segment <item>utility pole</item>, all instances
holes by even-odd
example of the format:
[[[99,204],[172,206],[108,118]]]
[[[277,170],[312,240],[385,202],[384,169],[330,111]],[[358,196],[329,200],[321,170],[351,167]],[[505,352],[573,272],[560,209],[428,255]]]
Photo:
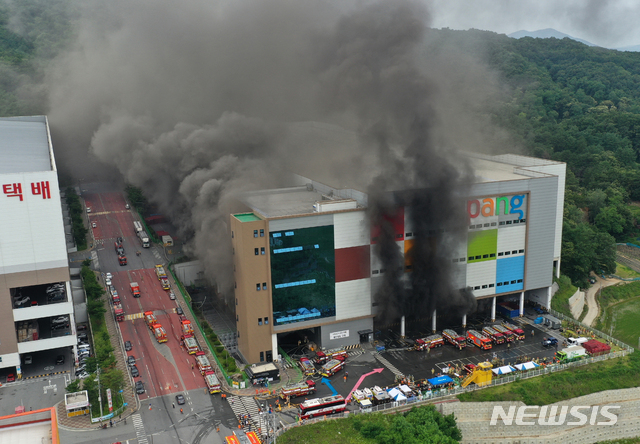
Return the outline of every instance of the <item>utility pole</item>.
[[[103,411],[101,395],[100,373],[99,365],[97,365],[97,379],[99,392],[98,395],[98,399],[100,407],[100,411],[101,421],[102,422]]]

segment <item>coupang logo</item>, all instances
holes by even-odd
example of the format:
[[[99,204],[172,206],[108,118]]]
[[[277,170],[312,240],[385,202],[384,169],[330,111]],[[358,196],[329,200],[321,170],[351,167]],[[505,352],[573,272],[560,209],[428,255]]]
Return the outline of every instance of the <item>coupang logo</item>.
[[[506,196],[500,197],[468,200],[467,205],[467,211],[470,218],[474,219],[481,215],[484,217],[498,216],[502,214],[506,215],[511,214],[517,214],[519,220],[524,217],[523,205],[525,201],[525,194],[520,195]]]

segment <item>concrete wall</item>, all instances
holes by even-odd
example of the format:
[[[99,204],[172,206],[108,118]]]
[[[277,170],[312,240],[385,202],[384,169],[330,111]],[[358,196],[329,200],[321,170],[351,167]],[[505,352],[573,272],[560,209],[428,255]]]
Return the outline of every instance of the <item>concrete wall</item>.
[[[204,267],[201,261],[197,260],[196,261],[192,261],[178,264],[174,265],[174,271],[177,277],[183,285],[187,286],[194,285],[197,280],[202,278],[204,271]]]
[[[569,305],[572,316],[577,320],[580,316],[582,314],[585,302],[585,293],[578,289],[570,299],[569,297]]]
[[[605,391],[553,404],[546,411],[551,412],[551,407],[556,406],[558,414],[565,405],[570,412],[572,406],[598,406],[598,414],[592,417],[593,408],[580,411],[589,418],[585,425],[567,425],[578,420],[569,414],[563,425],[516,425],[515,421],[510,425],[505,425],[499,419],[496,425],[490,426],[494,406],[502,406],[506,412],[512,406],[517,408],[525,404],[518,402],[480,403],[468,403],[454,402],[438,404],[438,410],[445,414],[453,413],[463,436],[462,443],[471,444],[550,444],[554,443],[573,444],[586,444],[624,438],[632,438],[640,436],[640,388]],[[599,414],[599,410],[605,405],[622,407],[617,410],[610,410],[611,413],[617,414],[617,425],[598,425],[597,423],[611,420]],[[538,421],[526,417],[526,421]],[[534,408],[526,413],[537,412]]]
[[[321,328],[321,341],[320,346],[326,349],[331,349],[360,343],[358,331],[373,329],[373,318],[366,318],[364,319],[354,320],[341,323],[336,323],[329,325],[323,325]],[[334,339],[331,339],[333,333]],[[334,336],[341,336],[337,338]]]

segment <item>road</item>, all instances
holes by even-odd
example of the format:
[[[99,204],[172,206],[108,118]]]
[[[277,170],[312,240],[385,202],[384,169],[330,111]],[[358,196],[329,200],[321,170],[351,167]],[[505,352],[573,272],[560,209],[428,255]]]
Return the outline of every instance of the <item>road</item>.
[[[595,276],[597,282],[589,288],[586,293],[586,301],[588,305],[588,311],[583,321],[584,324],[588,326],[592,326],[600,313],[599,305],[596,300],[596,298],[598,291],[605,287],[627,282],[612,278],[604,279],[599,276]]]

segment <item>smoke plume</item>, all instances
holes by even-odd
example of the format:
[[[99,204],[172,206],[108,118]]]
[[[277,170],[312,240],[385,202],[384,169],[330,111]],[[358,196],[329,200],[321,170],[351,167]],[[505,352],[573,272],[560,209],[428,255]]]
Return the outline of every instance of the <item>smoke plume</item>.
[[[285,171],[295,171],[310,177],[321,173],[330,185],[353,184],[369,191],[372,220],[384,229],[377,248],[386,268],[384,297],[378,299],[391,315],[432,309],[436,301],[451,301],[456,310],[468,310],[469,298],[459,297],[446,262],[465,222],[462,199],[471,176],[463,160],[455,156],[456,147],[485,150],[496,141],[476,135],[475,129],[483,126],[471,115],[496,94],[496,78],[478,63],[451,50],[442,52],[429,30],[429,12],[420,2],[407,0],[388,2],[245,0],[234,2],[152,0],[96,0],[79,4],[82,16],[74,49],[56,58],[47,75],[50,107],[49,115],[57,156],[74,174],[84,177],[122,176],[127,182],[142,188],[146,196],[173,220],[189,243],[187,249],[206,263],[207,274],[229,289],[229,243],[226,226],[234,194],[250,189],[279,186]],[[408,206],[417,235],[413,249],[412,289],[408,291],[400,253],[392,230],[383,223],[400,206]]]

